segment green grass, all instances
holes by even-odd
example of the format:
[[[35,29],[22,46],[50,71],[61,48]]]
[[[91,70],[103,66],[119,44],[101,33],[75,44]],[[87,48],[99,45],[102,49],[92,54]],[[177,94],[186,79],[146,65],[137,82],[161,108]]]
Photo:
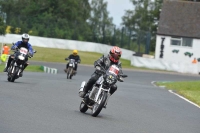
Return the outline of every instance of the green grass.
[[[35,47],[36,46],[32,47],[38,52],[34,55],[34,58],[32,58],[29,60],[38,61],[53,62],[66,63],[66,61],[64,59],[70,55],[71,53],[72,55],[72,50],[62,49],[53,48]],[[93,65],[96,60],[100,58],[103,54],[99,53],[91,52],[78,51],[78,53],[80,56],[81,60],[81,64]],[[136,69],[150,70],[150,69],[142,67],[137,67],[131,66],[131,61],[124,59],[120,59],[121,63],[122,61],[122,66],[123,68]]]
[[[0,72],[4,72],[3,71],[5,67],[5,64],[0,64]]]
[[[39,47],[33,46],[33,47],[37,52],[34,56],[33,58],[29,59],[30,60],[36,61],[53,62],[66,63],[66,61],[64,59],[69,56],[72,52],[72,50],[64,49],[53,48],[49,48]],[[78,53],[80,56],[81,60],[81,64],[92,65],[95,63],[93,62],[100,58],[103,54],[99,53],[91,52],[78,51]],[[131,61],[124,59],[120,59],[120,60],[122,63],[122,68],[136,69],[143,70],[152,70],[147,68],[141,67],[139,67],[131,66]],[[159,71],[164,71],[162,70],[156,70]],[[8,46],[11,46],[9,43]]]
[[[25,71],[38,72],[44,72],[41,67],[42,66],[34,65],[30,65],[26,67],[28,68],[25,69]]]
[[[38,61],[53,62],[66,63],[66,61],[64,59],[69,56],[72,52],[72,50],[63,49],[51,48],[35,47],[34,48],[37,52],[31,60]],[[81,64],[93,65],[96,60],[100,58],[103,54],[91,52],[78,51],[78,53],[80,56],[81,60]],[[121,59],[123,69],[124,68],[138,68],[136,67],[131,66],[131,62],[129,60]]]
[[[188,99],[192,101],[200,106],[200,81],[185,81],[183,82],[158,82],[157,85],[162,86],[166,86],[166,88],[172,90]]]
[[[27,66],[27,69],[26,67],[25,71],[36,72],[43,72],[43,69],[42,71],[41,66],[35,65],[29,65],[31,66]],[[3,63],[4,64],[0,64],[0,72],[3,72],[4,68],[5,68],[5,64]]]

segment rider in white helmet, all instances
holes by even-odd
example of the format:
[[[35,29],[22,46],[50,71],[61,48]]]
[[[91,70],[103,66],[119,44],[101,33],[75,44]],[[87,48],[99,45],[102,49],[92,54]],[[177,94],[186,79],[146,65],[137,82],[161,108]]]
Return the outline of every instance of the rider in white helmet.
[[[25,33],[23,34],[22,35],[22,41],[19,41],[14,44],[11,48],[11,50],[20,49],[22,47],[23,47],[27,48],[30,56],[33,56],[34,53],[32,47],[30,43],[28,43],[28,42],[30,38],[29,34]],[[7,72],[8,67],[9,67],[12,60],[14,60],[10,57],[13,55],[11,55],[8,60],[8,62],[6,68],[5,67],[4,72]],[[28,63],[28,58],[26,58],[26,62],[22,71],[20,74],[20,78],[23,74],[23,71],[28,65],[27,61]],[[13,56],[15,54],[14,52]]]

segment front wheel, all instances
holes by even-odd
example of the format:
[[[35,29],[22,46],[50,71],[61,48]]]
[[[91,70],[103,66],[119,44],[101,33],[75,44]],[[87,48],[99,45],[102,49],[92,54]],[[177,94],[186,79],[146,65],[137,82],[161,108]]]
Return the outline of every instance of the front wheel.
[[[11,81],[11,77],[9,77],[6,79],[10,82]]]
[[[70,72],[70,74],[69,78],[72,79],[73,73],[73,67]]]
[[[71,68],[69,67],[67,70],[67,79],[69,79],[70,75]]]
[[[12,75],[10,81],[13,82],[14,82],[17,77],[18,71],[19,73],[19,68],[17,67],[15,67],[14,73]]]
[[[103,91],[99,97],[98,101],[96,101],[98,102],[94,104],[92,111],[92,116],[96,117],[101,111],[106,101],[107,97],[107,93]]]

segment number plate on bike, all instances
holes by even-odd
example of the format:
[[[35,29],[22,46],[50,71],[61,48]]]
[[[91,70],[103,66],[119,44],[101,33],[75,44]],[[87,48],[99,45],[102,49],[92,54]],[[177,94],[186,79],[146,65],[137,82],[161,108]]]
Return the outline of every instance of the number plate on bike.
[[[109,73],[111,73],[115,75],[118,75],[119,72],[119,68],[114,65],[112,65],[109,69]]]
[[[20,49],[20,53],[25,54],[25,56],[28,52],[29,51],[25,48],[21,47]]]

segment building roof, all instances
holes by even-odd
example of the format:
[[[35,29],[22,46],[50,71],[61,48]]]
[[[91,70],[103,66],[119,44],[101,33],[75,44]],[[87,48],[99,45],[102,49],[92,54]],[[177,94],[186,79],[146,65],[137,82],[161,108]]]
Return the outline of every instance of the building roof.
[[[163,4],[163,6],[161,12],[160,17],[157,34],[162,35],[178,36],[183,37],[200,38],[200,2],[190,2],[172,1],[165,1]]]

